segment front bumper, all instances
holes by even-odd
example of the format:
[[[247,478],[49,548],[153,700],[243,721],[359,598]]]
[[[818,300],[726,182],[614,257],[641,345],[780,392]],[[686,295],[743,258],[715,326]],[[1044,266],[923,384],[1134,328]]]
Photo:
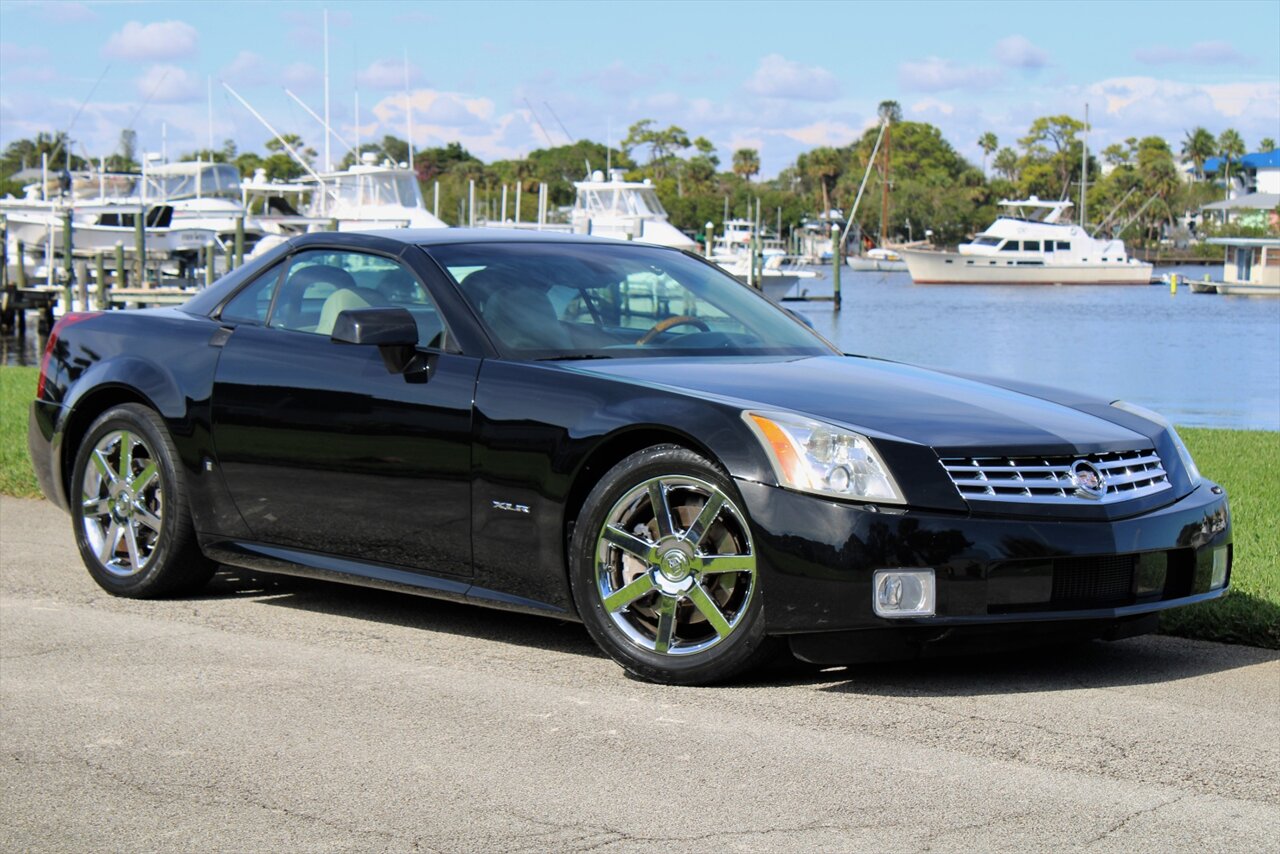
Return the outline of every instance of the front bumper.
[[[1078,629],[1093,625],[1101,635],[1125,625],[1150,624],[1144,617],[1165,609],[1221,596],[1227,586],[1211,589],[1214,549],[1226,548],[1229,584],[1231,529],[1228,500],[1219,486],[1206,482],[1177,502],[1141,515],[1112,521],[1064,521],[895,510],[878,512],[754,482],[737,481],[752,522],[771,635],[882,630],[931,637],[943,631],[981,633],[1002,625],[1001,633],[1070,622]],[[872,610],[872,579],[875,569],[933,568],[937,587],[936,616],[882,619]]]

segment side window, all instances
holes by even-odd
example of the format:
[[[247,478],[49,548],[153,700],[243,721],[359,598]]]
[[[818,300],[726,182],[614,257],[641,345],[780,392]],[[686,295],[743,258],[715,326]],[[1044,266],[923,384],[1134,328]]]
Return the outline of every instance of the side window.
[[[372,307],[400,307],[410,312],[418,326],[420,347],[444,348],[446,336],[443,321],[422,283],[407,269],[392,259],[352,251],[310,250],[295,255],[291,260],[270,318],[270,327],[330,336],[339,315],[343,310]]]
[[[254,281],[240,290],[223,308],[219,316],[225,322],[261,325],[265,324],[273,296],[284,264],[277,264],[257,277]]]

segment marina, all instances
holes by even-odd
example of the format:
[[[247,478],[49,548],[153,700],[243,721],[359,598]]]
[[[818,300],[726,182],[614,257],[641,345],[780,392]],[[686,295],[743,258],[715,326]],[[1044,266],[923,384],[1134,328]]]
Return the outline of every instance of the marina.
[[[844,272],[844,310],[835,312],[830,301],[782,302],[811,321],[815,329],[845,351],[958,372],[1020,380],[1071,389],[1096,389],[1162,411],[1178,425],[1280,430],[1280,300],[1197,294],[1184,284],[1173,295],[1167,286],[1126,287],[1088,286],[1017,288],[991,285],[915,286],[907,273]],[[12,334],[0,338],[0,356],[5,364],[37,364],[45,338],[30,333],[23,340]],[[1187,283],[1203,279],[1204,267],[1163,268]],[[803,284],[809,296],[830,296],[830,277]]]

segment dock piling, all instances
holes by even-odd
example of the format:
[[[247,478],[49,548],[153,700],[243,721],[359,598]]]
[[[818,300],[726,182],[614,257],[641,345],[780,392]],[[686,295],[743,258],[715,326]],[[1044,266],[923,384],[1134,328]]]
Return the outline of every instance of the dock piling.
[[[205,258],[205,283],[206,287],[212,284],[214,280],[215,248],[214,243],[210,243],[205,246],[204,252]]]
[[[63,291],[65,312],[73,311],[73,284],[75,277],[74,273],[72,212],[69,207],[63,213],[62,219],[63,235],[62,245],[64,274],[64,287]]]
[[[833,284],[833,311],[839,312],[841,308],[841,277],[843,264],[841,240],[842,230],[838,228],[832,228],[832,258],[833,268],[832,272]]]
[[[135,251],[137,258],[137,274],[139,287],[146,287],[145,254],[146,245],[145,230],[145,211],[141,209],[135,217]]]
[[[244,261],[244,215],[235,217],[235,231],[233,268],[237,268],[243,265]]]
[[[122,241],[117,241],[115,245],[114,255],[115,269],[114,286],[120,288],[127,287],[127,273],[125,265],[124,247]]]
[[[107,292],[107,284],[105,266],[105,256],[104,252],[98,251],[95,256],[96,294],[96,307],[99,309],[105,309],[109,307]]]
[[[25,248],[23,240],[16,240],[16,274],[15,278],[18,289],[27,287],[27,280],[25,268]]]

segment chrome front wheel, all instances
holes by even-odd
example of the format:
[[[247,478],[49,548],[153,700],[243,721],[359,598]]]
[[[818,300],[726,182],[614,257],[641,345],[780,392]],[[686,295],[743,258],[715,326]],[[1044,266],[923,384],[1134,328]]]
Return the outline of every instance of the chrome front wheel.
[[[733,481],[718,466],[687,448],[659,444],[628,456],[605,473],[589,494],[575,524],[570,549],[570,578],[579,615],[599,646],[633,675],[652,681],[674,684],[708,684],[729,679],[763,662],[774,645],[766,638],[761,583],[751,527]]]
[[[728,639],[743,622],[756,587],[756,563],[749,530],[734,502],[717,485],[689,476],[661,476],[642,481],[623,495],[613,506],[599,532],[596,553],[596,585],[603,606],[611,621],[632,643],[654,653],[675,656],[696,654]]]

